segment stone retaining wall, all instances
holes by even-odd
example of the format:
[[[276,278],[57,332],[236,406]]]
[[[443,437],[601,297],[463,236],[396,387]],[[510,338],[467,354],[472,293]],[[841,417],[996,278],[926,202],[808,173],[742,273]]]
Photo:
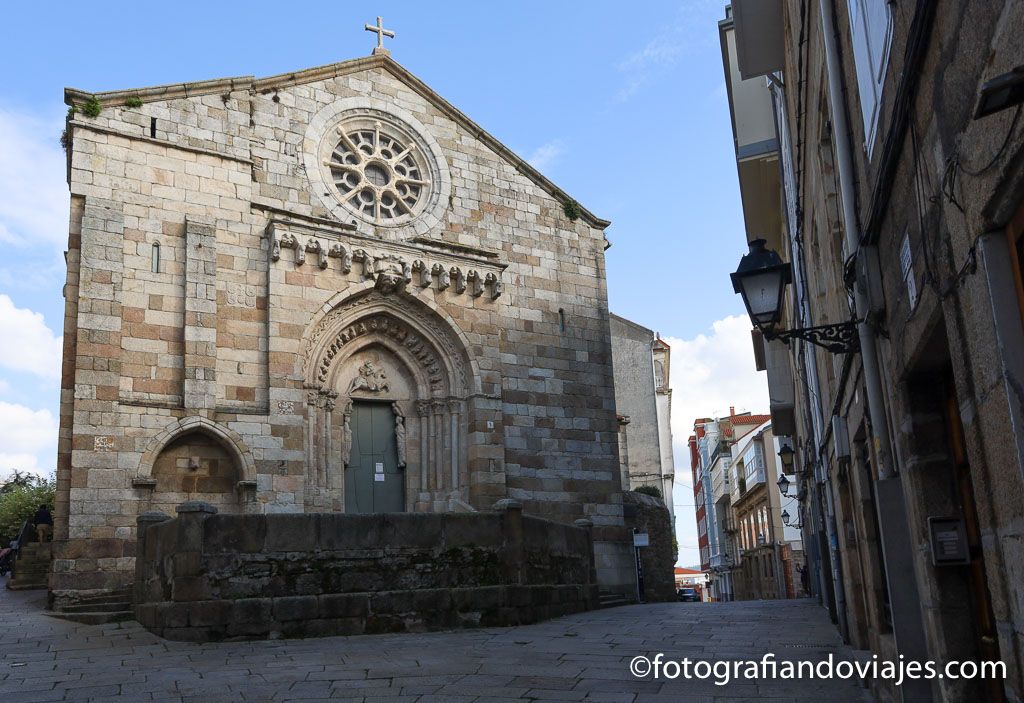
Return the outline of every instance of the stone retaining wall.
[[[597,591],[590,522],[569,526],[523,515],[516,501],[500,501],[495,512],[456,514],[385,514],[217,515],[214,507],[197,501],[180,505],[176,520],[157,512],[140,516],[135,585],[136,618],[145,628],[168,639],[202,641],[235,638],[295,637],[428,630],[527,623],[596,607]]]
[[[674,568],[677,556],[673,540],[673,527],[671,517],[663,499],[628,490],[623,496],[623,509],[627,527],[649,535],[649,546],[640,549],[644,572],[644,601],[649,602],[671,602],[677,600],[674,577]]]

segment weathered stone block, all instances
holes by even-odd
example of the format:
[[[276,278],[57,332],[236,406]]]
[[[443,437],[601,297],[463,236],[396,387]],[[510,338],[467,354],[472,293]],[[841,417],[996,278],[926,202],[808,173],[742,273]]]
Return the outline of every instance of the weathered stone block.
[[[172,599],[179,602],[202,601],[212,597],[212,593],[207,576],[183,576],[173,578],[171,590],[171,595]]]
[[[308,620],[315,619],[318,614],[317,596],[284,596],[273,599],[272,611],[274,619],[282,622],[292,620]]]
[[[266,623],[272,619],[272,598],[243,598],[230,601],[232,607],[230,619],[232,623]]]
[[[317,515],[280,515],[267,522],[266,536],[264,542],[264,549],[270,552],[278,551],[283,552],[308,552],[317,547]]]
[[[188,626],[189,618],[189,611],[191,604],[172,602],[157,603],[157,620],[163,628],[183,628]]]
[[[364,593],[331,593],[318,596],[318,610],[321,617],[330,619],[362,617],[368,613],[370,596]]]
[[[237,524],[239,516],[226,516],[216,515],[207,519],[204,524],[204,530],[205,550],[210,553],[223,552],[235,552],[254,553],[263,550],[267,529],[266,517],[262,515],[247,515],[241,518],[245,522],[241,525]]]
[[[190,627],[219,627],[226,626],[231,617],[233,604],[229,601],[217,600],[208,600],[190,603],[188,607],[188,618]]]

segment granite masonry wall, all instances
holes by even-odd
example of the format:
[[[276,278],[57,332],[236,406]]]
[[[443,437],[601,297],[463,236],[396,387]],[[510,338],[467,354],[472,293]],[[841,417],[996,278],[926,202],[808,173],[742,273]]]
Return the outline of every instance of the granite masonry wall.
[[[644,574],[644,601],[649,602],[668,602],[676,600],[674,573],[677,551],[673,541],[673,527],[670,515],[664,501],[658,498],[633,491],[623,493],[623,507],[627,527],[637,532],[649,534],[649,546],[641,549],[641,557]]]
[[[569,196],[387,56],[375,56],[269,78],[244,77],[94,94],[68,88],[65,101],[80,108],[66,123],[71,207],[55,521],[55,560],[50,582],[53,608],[74,602],[77,594],[115,589],[132,582],[138,515],[197,499],[216,505],[222,514],[345,512],[349,410],[354,400],[388,402],[404,422],[399,447],[406,512],[486,511],[497,499],[518,499],[527,514],[570,525],[579,518],[592,520],[601,585],[627,591],[633,587],[627,532],[623,528],[605,271],[606,223],[585,209],[569,218]],[[345,210],[322,160],[352,110],[415,142],[432,186],[422,209],[395,227]],[[369,361],[382,382],[358,384],[357,373]],[[98,115],[82,109],[93,97],[102,106]]]
[[[136,618],[147,629],[169,639],[199,641],[239,638],[299,637],[431,630],[521,624],[595,608],[597,595],[591,523],[583,519],[576,527],[525,516],[515,501],[501,501],[497,511],[461,514],[389,514],[219,515],[212,505],[194,501],[179,506],[176,520],[155,511],[140,516],[135,578]]]

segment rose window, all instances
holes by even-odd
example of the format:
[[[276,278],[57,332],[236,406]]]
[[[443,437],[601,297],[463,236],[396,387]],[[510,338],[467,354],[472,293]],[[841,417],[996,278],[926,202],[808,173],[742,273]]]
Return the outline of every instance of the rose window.
[[[338,126],[339,140],[325,165],[330,171],[333,182],[343,203],[348,207],[369,220],[384,223],[412,215],[423,200],[430,184],[421,167],[414,142],[383,132],[380,121],[370,126]]]

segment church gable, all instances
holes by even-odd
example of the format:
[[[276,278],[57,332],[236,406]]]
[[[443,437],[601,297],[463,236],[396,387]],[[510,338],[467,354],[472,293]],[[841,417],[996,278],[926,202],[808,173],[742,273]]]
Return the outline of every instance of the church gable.
[[[83,109],[91,95],[68,89],[67,100],[82,107],[67,123],[73,236],[68,259],[69,345],[76,357],[62,399],[61,472],[81,471],[92,493],[65,482],[70,539],[133,539],[134,515],[149,505],[169,505],[185,494],[239,512],[487,511],[498,499],[518,499],[528,513],[568,522],[585,516],[613,536],[622,524],[604,261],[604,222],[585,210],[571,219],[563,207],[570,197],[386,56],[377,56],[257,81],[250,77],[100,94],[100,111]],[[96,501],[122,499],[125,514],[96,519]]]
[[[355,221],[363,234],[406,239],[418,235],[442,236],[462,244],[486,246],[488,224],[515,225],[525,219],[537,219],[556,236],[565,231],[590,232],[599,239],[608,223],[581,207],[579,222],[568,219],[562,209],[572,198],[388,56],[379,55],[262,79],[244,77],[96,94],[67,89],[66,102],[80,106],[95,96],[105,108],[99,117],[78,121],[135,135],[140,132],[167,141],[251,161],[255,201],[346,223]],[[372,202],[362,202],[354,182],[366,173],[325,169],[324,164],[336,148],[351,151],[342,137],[371,132],[375,121],[380,121],[384,138],[400,152],[412,147],[401,166],[422,169],[413,180],[430,185],[404,183]],[[369,174],[380,182],[385,175],[375,171]],[[345,136],[331,131],[345,125]]]

